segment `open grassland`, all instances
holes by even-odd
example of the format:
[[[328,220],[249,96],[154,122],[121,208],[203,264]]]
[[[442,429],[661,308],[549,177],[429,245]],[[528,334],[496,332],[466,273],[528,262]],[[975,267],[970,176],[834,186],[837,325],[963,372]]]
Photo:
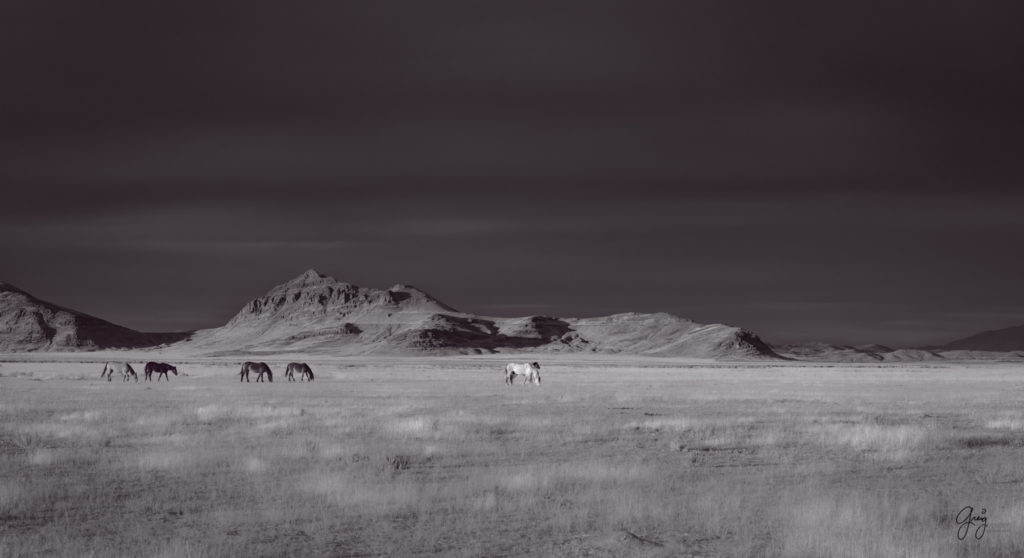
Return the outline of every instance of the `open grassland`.
[[[1024,555],[1024,371],[1011,365],[863,366],[696,365],[660,360],[546,358],[542,386],[504,386],[500,360],[494,358],[354,359],[315,362],[315,383],[286,383],[278,362],[274,384],[239,383],[234,362],[185,362],[170,383],[99,381],[100,362],[17,362],[11,358],[0,365],[0,556],[540,556],[1007,557]],[[985,509],[988,524],[982,538],[957,539],[956,514],[967,505]]]

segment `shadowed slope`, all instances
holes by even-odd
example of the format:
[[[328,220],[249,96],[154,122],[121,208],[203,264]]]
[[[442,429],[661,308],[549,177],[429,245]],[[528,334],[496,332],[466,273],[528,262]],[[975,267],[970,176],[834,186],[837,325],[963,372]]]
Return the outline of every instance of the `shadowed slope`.
[[[989,330],[964,338],[955,340],[932,349],[947,351],[955,350],[960,351],[1024,351],[1024,325],[994,330]]]
[[[131,348],[149,347],[179,341],[187,337],[189,333],[143,333],[38,299],[26,292],[6,283],[0,283],[0,350],[15,352],[20,351]]]

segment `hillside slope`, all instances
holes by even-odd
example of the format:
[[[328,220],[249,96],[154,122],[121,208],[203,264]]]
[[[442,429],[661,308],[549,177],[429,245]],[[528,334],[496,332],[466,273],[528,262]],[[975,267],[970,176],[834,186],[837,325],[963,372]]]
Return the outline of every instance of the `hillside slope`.
[[[994,330],[990,330],[949,342],[933,349],[944,351],[986,351],[993,352],[1024,351],[1024,325]]]
[[[0,351],[9,352],[34,351],[89,350],[115,348],[136,348],[149,347],[177,341],[187,337],[189,333],[143,333],[38,299],[26,292],[7,283],[0,283]]]

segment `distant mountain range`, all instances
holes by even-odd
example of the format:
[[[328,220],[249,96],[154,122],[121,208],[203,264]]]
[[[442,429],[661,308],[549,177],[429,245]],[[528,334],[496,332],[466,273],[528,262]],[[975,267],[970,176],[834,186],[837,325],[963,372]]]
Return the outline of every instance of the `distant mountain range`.
[[[895,362],[949,359],[1024,360],[1024,327],[987,332],[929,349],[893,349],[882,345],[844,346],[821,343],[771,346],[749,330],[721,324],[702,324],[664,313],[628,313],[588,318],[560,318],[540,315],[515,318],[487,317],[461,312],[414,287],[400,284],[385,290],[359,287],[310,270],[248,303],[222,327],[179,333],[143,333],[43,301],[8,284],[0,283],[0,352],[53,351],[164,347],[197,355],[272,354],[294,352],[329,355],[384,354],[463,354],[505,352],[584,352],[701,358],[727,360],[782,359],[838,362]]]

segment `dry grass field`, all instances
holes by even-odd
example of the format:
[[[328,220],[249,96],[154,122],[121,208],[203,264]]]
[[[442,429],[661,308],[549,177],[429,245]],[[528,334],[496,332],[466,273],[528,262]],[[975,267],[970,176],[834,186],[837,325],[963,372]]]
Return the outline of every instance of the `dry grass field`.
[[[183,374],[166,383],[99,381],[100,364],[72,354],[59,362],[0,360],[0,556],[133,556],[182,557],[243,556],[534,556],[1005,557],[1024,556],[1024,367],[1009,365],[804,366],[698,364],[655,359],[542,357],[543,386],[506,386],[499,357],[309,360],[318,375],[314,383],[286,383],[281,362],[272,362],[276,382],[239,384],[235,361],[180,361]],[[955,517],[965,505],[986,510],[987,526],[979,540],[976,525],[961,542]]]

